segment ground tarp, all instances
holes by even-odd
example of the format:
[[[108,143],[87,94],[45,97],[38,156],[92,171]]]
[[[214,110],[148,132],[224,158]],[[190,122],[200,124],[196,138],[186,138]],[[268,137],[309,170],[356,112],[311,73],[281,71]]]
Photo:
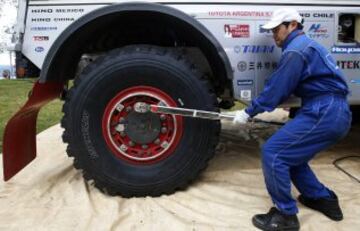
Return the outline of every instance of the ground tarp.
[[[264,184],[260,163],[259,145],[273,132],[274,127],[261,126],[251,130],[250,136],[243,132],[239,133],[238,128],[230,123],[224,123],[220,142],[215,158],[210,162],[209,166],[193,184],[186,190],[168,196],[125,199],[120,197],[111,197],[103,194],[89,183],[84,182],[80,172],[72,168],[72,159],[65,154],[66,147],[61,140],[62,129],[57,125],[43,132],[37,136],[38,146],[38,157],[29,166],[8,182],[0,181],[0,230],[135,230],[256,230],[251,223],[251,218],[254,214],[265,212],[272,206]],[[342,156],[360,154],[360,128],[354,128],[349,136],[343,141],[334,147],[318,155],[311,165],[321,181],[334,190],[339,196],[345,219],[340,222],[334,222],[316,212],[299,205],[299,217],[301,224],[301,230],[360,230],[360,184],[351,179],[333,166],[332,161]],[[360,161],[355,159],[348,159],[339,164],[356,176],[360,178]],[[298,196],[297,192],[294,188],[293,195]]]

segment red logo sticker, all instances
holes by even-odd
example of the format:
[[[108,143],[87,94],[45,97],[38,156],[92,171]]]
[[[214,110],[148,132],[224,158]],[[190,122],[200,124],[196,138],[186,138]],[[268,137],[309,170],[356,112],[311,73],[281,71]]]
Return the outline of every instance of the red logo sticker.
[[[225,24],[224,27],[225,37],[234,38],[249,38],[250,36],[250,26],[246,24],[238,24],[240,25],[234,24]]]

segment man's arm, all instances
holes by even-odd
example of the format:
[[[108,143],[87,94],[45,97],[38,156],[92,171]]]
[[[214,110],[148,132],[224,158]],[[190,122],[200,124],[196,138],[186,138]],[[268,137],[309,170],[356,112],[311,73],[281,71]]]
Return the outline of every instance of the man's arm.
[[[256,115],[265,111],[270,111],[274,110],[277,106],[286,100],[294,91],[301,80],[303,72],[304,67],[306,64],[304,58],[300,52],[294,51],[288,51],[282,55],[282,56],[277,69],[270,77],[266,83],[262,92],[257,98],[253,100],[251,104],[245,111],[252,117]]]

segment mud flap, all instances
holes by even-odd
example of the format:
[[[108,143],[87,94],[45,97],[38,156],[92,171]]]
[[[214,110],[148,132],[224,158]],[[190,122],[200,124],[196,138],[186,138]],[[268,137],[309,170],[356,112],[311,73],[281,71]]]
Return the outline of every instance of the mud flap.
[[[40,83],[37,81],[34,85],[32,91],[29,96],[29,98],[25,105],[10,119],[6,126],[3,141],[3,162],[4,180],[7,181],[10,179],[28,164],[36,157],[36,122],[38,113],[43,106],[55,98],[59,97],[64,87],[64,83],[54,82]]]

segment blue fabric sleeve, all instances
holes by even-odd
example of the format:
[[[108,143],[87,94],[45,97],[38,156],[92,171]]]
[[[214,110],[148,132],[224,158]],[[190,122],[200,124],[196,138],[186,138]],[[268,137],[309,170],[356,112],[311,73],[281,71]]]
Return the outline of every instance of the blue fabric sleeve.
[[[303,70],[306,63],[301,53],[294,51],[286,51],[282,56],[279,63],[277,70],[270,76],[268,80],[265,84],[264,89],[260,95],[255,99],[251,103],[251,104],[245,111],[252,117],[256,115],[265,111],[272,111],[280,104],[287,100],[294,91],[301,80],[303,74]]]

